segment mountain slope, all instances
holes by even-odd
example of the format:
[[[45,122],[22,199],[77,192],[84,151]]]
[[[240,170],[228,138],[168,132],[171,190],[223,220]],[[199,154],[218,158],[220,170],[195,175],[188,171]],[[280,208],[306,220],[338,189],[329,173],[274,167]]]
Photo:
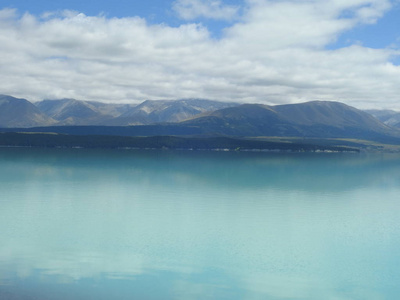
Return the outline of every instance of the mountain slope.
[[[320,124],[331,126],[343,127],[344,126],[367,126],[372,129],[378,127],[386,127],[381,124],[374,118],[360,110],[340,102],[318,101],[313,101],[304,103],[280,105],[274,106],[274,110],[284,116],[289,121],[293,121],[297,124],[307,125]]]
[[[367,110],[365,111],[369,113],[382,122],[390,126],[400,128],[400,112],[391,110]]]
[[[278,113],[270,106],[255,104],[242,104],[244,105],[219,110],[194,118],[185,122],[180,122],[181,125],[201,128],[205,132],[215,134],[251,136],[266,135],[278,135],[282,136],[293,135],[297,135],[298,131],[294,128]]]
[[[380,135],[389,135],[393,132],[392,128],[384,124],[369,114],[355,108],[339,102],[323,101],[313,101],[304,103],[287,105],[279,105],[274,107],[275,111],[281,114],[288,121],[296,124],[304,134],[308,135],[312,133],[317,136],[326,135],[326,134],[348,136],[355,136],[359,135],[365,137]]]
[[[57,122],[42,112],[32,103],[25,99],[15,98],[10,96],[4,95],[0,95],[0,127],[22,127],[20,128],[39,126],[47,126],[52,125]]]
[[[269,106],[253,104],[247,104],[213,112],[206,116],[200,116],[191,120],[181,123],[183,126],[197,126],[217,134],[253,136],[261,135],[318,137],[345,137],[376,138],[386,136],[398,136],[399,132],[381,122],[369,114],[355,108],[336,102],[315,101],[305,103],[273,106]]]

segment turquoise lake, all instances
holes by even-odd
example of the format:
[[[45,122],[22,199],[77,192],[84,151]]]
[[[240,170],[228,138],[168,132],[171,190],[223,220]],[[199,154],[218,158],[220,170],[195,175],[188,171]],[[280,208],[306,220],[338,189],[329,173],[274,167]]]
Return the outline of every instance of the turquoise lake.
[[[285,153],[115,150],[0,148],[0,299],[43,300],[102,299],[233,299],[400,299],[400,154]]]

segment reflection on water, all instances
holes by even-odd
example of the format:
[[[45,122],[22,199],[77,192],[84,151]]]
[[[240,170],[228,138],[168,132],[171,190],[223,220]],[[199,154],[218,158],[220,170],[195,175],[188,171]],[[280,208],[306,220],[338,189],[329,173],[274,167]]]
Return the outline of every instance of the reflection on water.
[[[400,245],[399,193],[400,189],[400,157],[394,155],[238,153],[151,151],[0,149],[0,299],[300,299],[397,299],[400,262],[397,252]]]

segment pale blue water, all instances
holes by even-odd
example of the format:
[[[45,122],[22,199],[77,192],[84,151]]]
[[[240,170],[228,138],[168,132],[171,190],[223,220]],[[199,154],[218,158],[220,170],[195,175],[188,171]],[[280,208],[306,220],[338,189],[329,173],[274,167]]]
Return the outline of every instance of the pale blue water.
[[[186,299],[400,299],[400,155],[236,153],[174,151],[84,150],[4,149],[0,150],[0,299]]]

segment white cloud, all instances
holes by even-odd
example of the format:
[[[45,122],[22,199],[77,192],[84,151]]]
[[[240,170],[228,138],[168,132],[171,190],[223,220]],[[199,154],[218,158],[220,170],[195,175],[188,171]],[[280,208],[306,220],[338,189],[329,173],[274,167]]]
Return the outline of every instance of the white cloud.
[[[214,19],[221,20],[231,20],[238,16],[239,7],[234,5],[225,5],[222,1],[218,0],[176,0],[173,4],[173,9],[179,16],[185,20],[191,20],[203,17],[204,18]]]
[[[351,29],[358,24],[370,23],[374,21],[390,8],[390,2],[383,0],[349,0],[345,1],[341,0],[322,1],[296,0],[276,1],[264,0],[250,0],[251,7],[245,16],[243,22],[237,24],[227,31],[231,36],[235,37],[262,48],[263,52],[266,49],[288,47],[324,47],[328,44],[336,40],[339,35],[345,31]]]
[[[217,40],[212,38],[207,28],[197,24],[189,24],[173,27],[164,24],[150,25],[143,18],[107,18],[103,16],[86,16],[75,12],[49,13],[39,18],[29,14],[18,16],[16,11],[6,9],[0,11],[0,93],[36,100],[47,98],[71,97],[81,99],[108,101],[141,101],[147,99],[164,99],[194,97],[231,101],[255,102],[271,104],[305,101],[318,99],[339,100],[357,107],[377,107],[400,108],[400,67],[390,63],[391,59],[400,54],[395,48],[375,49],[355,45],[335,50],[327,50],[327,45],[335,41],[340,34],[360,24],[368,24],[375,21],[390,8],[390,2],[383,0],[341,0],[319,1],[315,0],[285,1],[248,0],[241,20],[225,30],[223,37]]]

